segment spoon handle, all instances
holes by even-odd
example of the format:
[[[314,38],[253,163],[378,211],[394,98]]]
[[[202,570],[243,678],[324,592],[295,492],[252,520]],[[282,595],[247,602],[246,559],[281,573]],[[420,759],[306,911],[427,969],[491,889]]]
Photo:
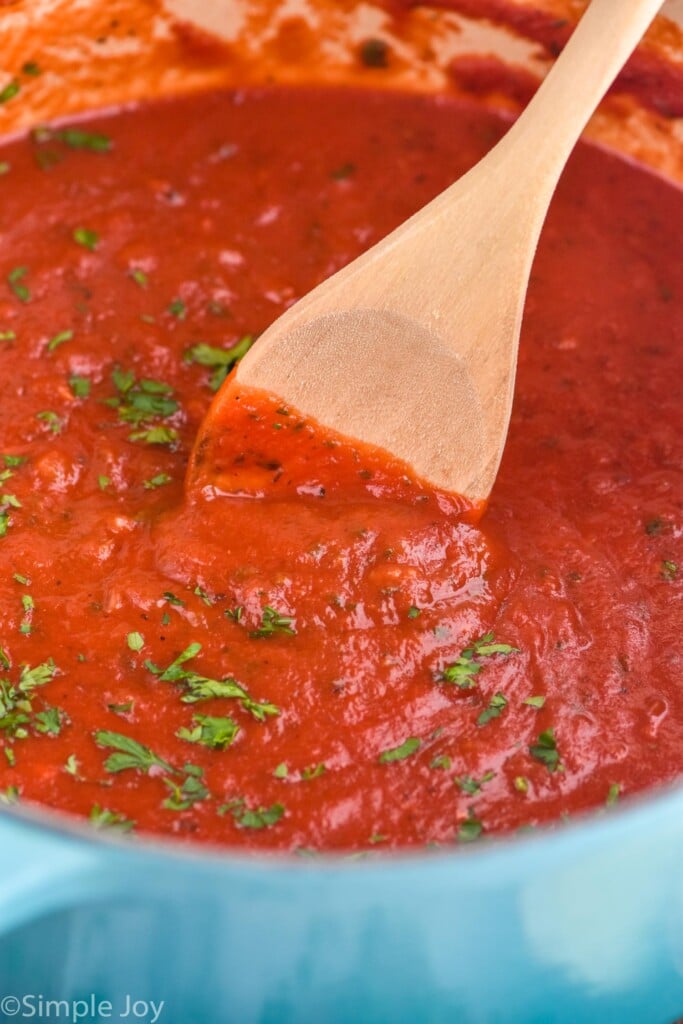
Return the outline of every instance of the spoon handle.
[[[495,151],[497,159],[506,163],[506,175],[511,175],[526,189],[538,196],[539,189],[548,194],[553,191],[568,157],[592,114],[662,6],[661,0],[592,0],[557,61],[549,72],[532,101]],[[534,168],[530,174],[530,161]]]

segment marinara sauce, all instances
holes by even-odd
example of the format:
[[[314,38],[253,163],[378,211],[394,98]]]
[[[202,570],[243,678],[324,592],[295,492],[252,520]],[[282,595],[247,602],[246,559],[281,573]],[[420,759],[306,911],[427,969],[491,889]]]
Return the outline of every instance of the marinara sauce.
[[[506,120],[461,99],[299,87],[212,94],[144,105],[75,124],[50,126],[3,145],[0,155],[0,358],[3,386],[0,431],[0,787],[5,800],[35,801],[88,817],[94,825],[255,848],[355,850],[458,843],[565,819],[675,778],[683,766],[680,615],[681,477],[682,193],[659,178],[594,147],[578,146],[550,211],[530,285],[509,443],[489,507],[479,523],[461,499],[432,490],[383,454],[346,443],[268,397],[245,392],[226,426],[220,464],[186,497],[182,483],[196,431],[217,386],[266,326],[304,293],[374,243],[469,168],[505,132]]]

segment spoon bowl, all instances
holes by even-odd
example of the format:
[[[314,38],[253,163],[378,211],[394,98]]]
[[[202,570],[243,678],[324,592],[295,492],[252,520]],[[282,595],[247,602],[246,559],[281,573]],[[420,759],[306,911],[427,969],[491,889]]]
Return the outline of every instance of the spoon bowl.
[[[242,386],[278,396],[285,405],[349,438],[384,450],[406,463],[421,478],[481,506],[486,502],[498,471],[509,427],[523,308],[534,254],[552,195],[565,164],[588,119],[658,11],[662,0],[594,0],[529,106],[496,147],[466,175],[366,253],[305,296],[266,331],[219,391],[200,429],[186,483],[191,492],[211,459],[212,444]]]

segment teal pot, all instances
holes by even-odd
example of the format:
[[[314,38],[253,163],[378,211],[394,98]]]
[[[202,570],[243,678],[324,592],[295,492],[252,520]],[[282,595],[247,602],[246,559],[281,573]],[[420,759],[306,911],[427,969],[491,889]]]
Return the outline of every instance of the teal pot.
[[[159,1021],[168,1024],[247,1024],[251,1022],[343,1024],[441,1024],[670,1024],[683,1013],[683,790],[676,789],[543,833],[446,852],[363,860],[262,858],[142,840],[111,841],[53,815],[9,809],[0,815],[0,1020],[41,1019]]]

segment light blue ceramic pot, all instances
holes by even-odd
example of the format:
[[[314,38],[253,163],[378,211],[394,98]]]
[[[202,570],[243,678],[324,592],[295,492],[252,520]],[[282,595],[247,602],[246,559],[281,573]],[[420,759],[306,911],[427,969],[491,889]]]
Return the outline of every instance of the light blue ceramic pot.
[[[143,841],[110,841],[50,816],[10,810],[0,815],[0,1020],[57,1019],[40,1000],[65,1000],[61,1019],[153,1021],[153,1004],[165,1003],[158,1020],[164,1024],[249,1024],[255,1022],[318,1024],[438,1024],[669,1024],[683,1014],[683,790],[678,789],[542,834],[445,852],[362,861],[262,859]],[[109,1001],[100,1017],[84,1010],[87,1001]],[[134,1002],[139,1016],[125,1014]]]

